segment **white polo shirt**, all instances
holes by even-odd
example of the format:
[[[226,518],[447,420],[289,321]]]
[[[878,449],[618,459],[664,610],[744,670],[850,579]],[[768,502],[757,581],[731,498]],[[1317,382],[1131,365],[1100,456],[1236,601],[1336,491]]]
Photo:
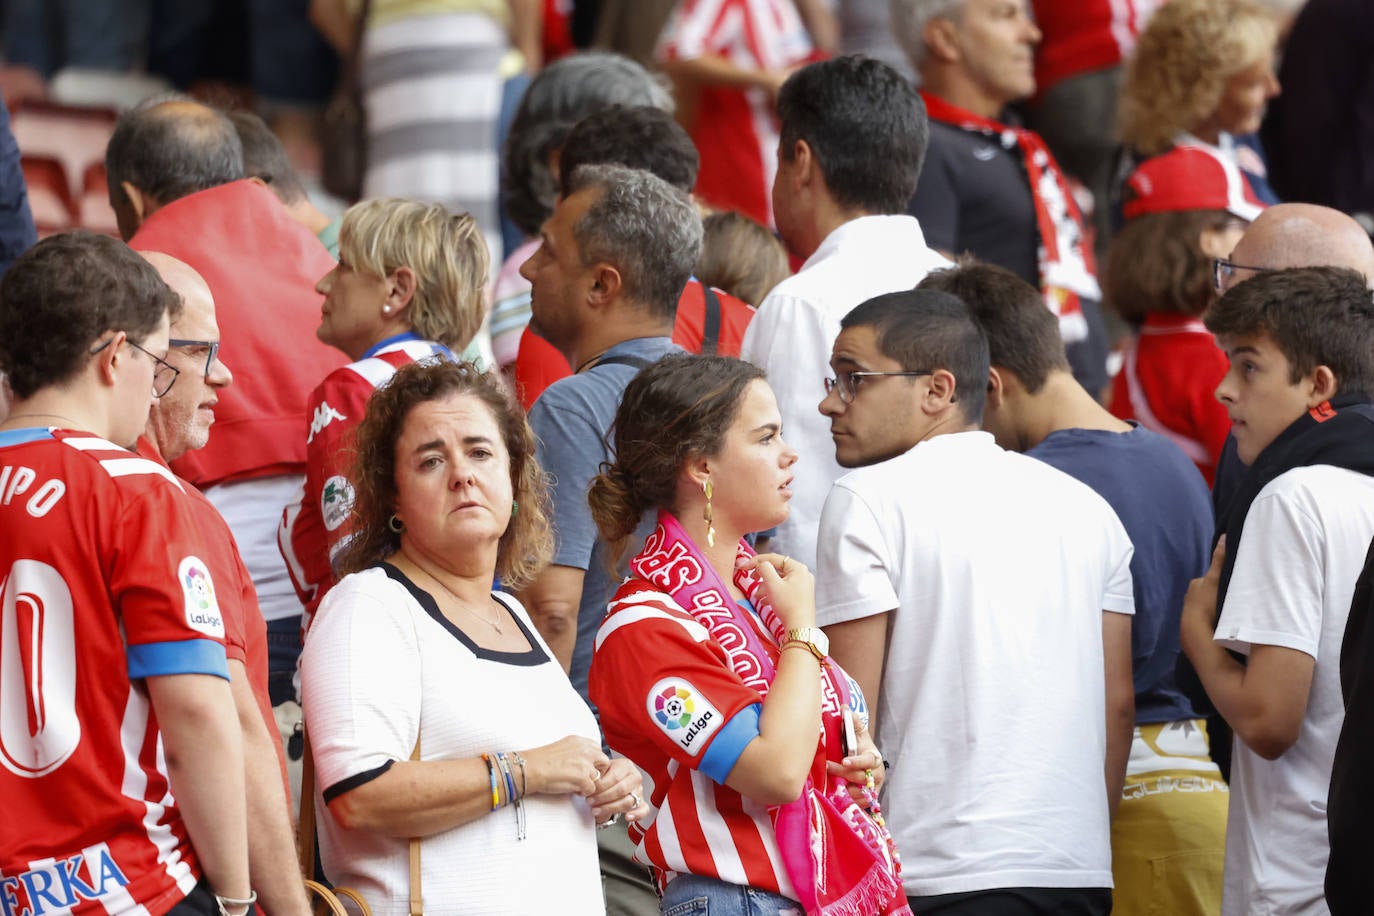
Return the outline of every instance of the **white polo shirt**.
[[[884,675],[877,706],[878,744],[892,765],[886,784],[888,819],[902,855],[904,888],[911,897],[1004,887],[1112,887],[1111,858],[1104,764],[1106,747],[1102,612],[1133,614],[1132,543],[1111,507],[1088,486],[1033,458],[1002,450],[987,432],[938,435],[890,461],[853,471],[836,482],[821,519],[817,590],[818,620],[823,627],[892,610]]]
[[[911,216],[862,216],[835,229],[795,275],[783,281],[763,300],[744,337],[740,357],[764,369],[778,402],[785,438],[803,457],[797,469],[789,518],[779,526],[771,550],[787,554],[815,570],[817,526],[829,487],[845,472],[836,462],[828,420],[817,412],[824,394],[823,379],[830,375],[829,357],[843,317],[854,307],[877,295],[913,289],[929,272],[953,265],[926,245],[919,223]]]

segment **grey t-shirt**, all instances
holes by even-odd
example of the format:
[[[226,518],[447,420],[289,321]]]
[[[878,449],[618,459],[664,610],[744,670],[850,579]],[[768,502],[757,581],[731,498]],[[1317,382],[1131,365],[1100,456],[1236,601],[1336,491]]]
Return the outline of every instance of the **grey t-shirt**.
[[[538,440],[537,458],[550,477],[556,547],[552,563],[559,565],[586,570],[577,623],[577,634],[570,675],[574,687],[586,699],[588,675],[595,635],[605,614],[607,603],[624,572],[614,576],[608,568],[606,545],[600,540],[587,503],[587,491],[592,480],[600,471],[600,464],[612,459],[609,432],[625,388],[641,368],[636,365],[606,361],[618,358],[636,358],[651,362],[681,349],[665,336],[627,340],[606,351],[599,363],[582,373],[559,380],[543,392],[529,412],[529,421]],[[629,556],[636,552],[652,529],[653,514],[649,512],[631,541]]]

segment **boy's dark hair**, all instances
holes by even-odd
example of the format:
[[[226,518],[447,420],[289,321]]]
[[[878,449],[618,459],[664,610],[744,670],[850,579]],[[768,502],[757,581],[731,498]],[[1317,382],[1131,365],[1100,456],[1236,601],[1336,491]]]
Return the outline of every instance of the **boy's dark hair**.
[[[998,266],[968,260],[953,268],[931,272],[916,288],[949,293],[963,302],[982,328],[987,338],[991,364],[1012,372],[1030,394],[1038,393],[1053,370],[1070,371],[1059,324],[1047,307],[1041,293],[1017,275]]]
[[[83,230],[56,234],[37,243],[14,262],[0,281],[0,365],[16,398],[27,399],[43,388],[66,382],[78,374],[90,358],[89,350],[104,332],[124,331],[133,343],[142,343],[158,326],[165,312],[173,322],[181,312],[181,300],[147,261],[117,239]]]
[[[812,64],[793,73],[781,87],[777,106],[781,127],[780,156],[791,162],[796,142],[804,139],[815,156],[830,193],[839,204],[877,214],[903,214],[915,191],[927,148],[929,125],[924,104],[910,83],[889,65],[856,54]]]
[[[698,153],[689,136],[671,114],[659,108],[648,106],[615,106],[586,116],[572,128],[562,146],[559,161],[561,192],[565,197],[570,193],[571,177],[578,166],[612,164],[649,172],[689,194],[695,185],[699,166]]]
[[[226,114],[242,142],[245,177],[258,178],[286,205],[295,204],[307,198],[307,193],[281,142],[261,117],[249,111],[235,110]]]
[[[1207,328],[1218,336],[1247,336],[1264,334],[1271,338],[1290,364],[1290,382],[1294,384],[1319,366],[1328,366],[1336,376],[1337,393],[1374,396],[1374,301],[1362,275],[1353,269],[1337,267],[1310,267],[1261,272],[1231,288],[1203,317]]]
[[[879,351],[885,356],[898,362],[905,371],[945,369],[954,375],[956,385],[955,398],[967,423],[981,423],[989,374],[989,354],[987,337],[964,302],[950,294],[932,290],[916,289],[882,295],[868,300],[851,310],[841,321],[841,328],[870,327],[874,330]]]

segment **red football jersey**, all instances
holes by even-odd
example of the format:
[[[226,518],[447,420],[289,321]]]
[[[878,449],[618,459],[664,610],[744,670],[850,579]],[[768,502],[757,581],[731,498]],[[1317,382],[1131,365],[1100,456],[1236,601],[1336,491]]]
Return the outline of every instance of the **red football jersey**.
[[[54,912],[165,913],[194,888],[200,871],[170,788],[157,725],[142,678],[200,673],[227,678],[223,622],[197,521],[178,481],[164,466],[83,432],[23,428],[0,433],[0,757],[0,907],[7,914]]]
[[[278,545],[305,611],[302,624],[304,630],[320,602],[336,581],[332,561],[347,539],[354,491],[349,479],[353,454],[353,434],[364,416],[368,399],[404,365],[431,357],[454,358],[444,346],[409,335],[404,339],[388,342],[368,352],[364,358],[332,372],[311,394],[307,415],[310,424],[306,436],[307,465],[304,485],[298,500],[286,506],[278,531]]]

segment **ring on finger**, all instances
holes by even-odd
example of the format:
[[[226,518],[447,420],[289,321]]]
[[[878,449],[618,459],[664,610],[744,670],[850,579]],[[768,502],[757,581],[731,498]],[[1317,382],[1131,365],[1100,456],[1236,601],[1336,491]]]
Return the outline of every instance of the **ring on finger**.
[[[630,792],[630,798],[632,801],[632,810],[641,807],[643,803],[642,799],[636,794],[638,793]]]

